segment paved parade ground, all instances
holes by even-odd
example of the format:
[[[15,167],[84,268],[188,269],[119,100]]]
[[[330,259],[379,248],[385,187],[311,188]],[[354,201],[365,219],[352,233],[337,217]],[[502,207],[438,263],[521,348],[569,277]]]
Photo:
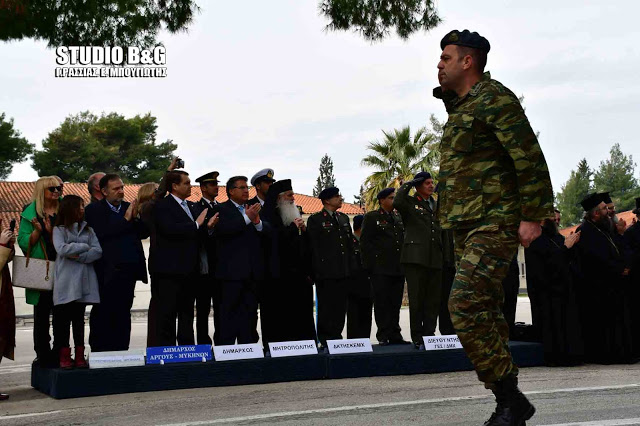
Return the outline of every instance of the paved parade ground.
[[[472,372],[296,382],[141,393],[61,400],[53,399],[30,388],[30,363],[33,358],[31,327],[19,327],[17,334],[16,362],[4,361],[0,366],[0,390],[11,394],[10,400],[0,403],[0,425],[59,425],[82,424],[138,425],[278,424],[288,425],[481,425],[495,407],[490,392],[483,389]],[[542,367],[521,369],[520,386],[537,407],[538,413],[527,425],[640,425],[640,365],[595,366],[589,365],[573,368],[552,368]],[[134,321],[132,333],[132,347],[143,348],[146,336],[146,321]],[[519,297],[517,321],[530,321],[527,298]],[[401,311],[403,333],[408,339],[408,308]]]

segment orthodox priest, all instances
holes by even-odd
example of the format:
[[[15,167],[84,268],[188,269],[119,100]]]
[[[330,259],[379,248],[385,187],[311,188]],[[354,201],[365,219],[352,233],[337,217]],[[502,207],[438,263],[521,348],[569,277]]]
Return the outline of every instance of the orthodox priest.
[[[311,260],[306,226],[296,205],[290,179],[273,182],[267,193],[263,214],[274,230],[274,242],[273,249],[277,251],[277,256],[272,256],[270,268],[272,275],[269,291],[271,317],[270,340],[274,342],[305,340],[316,340],[313,307],[313,287],[310,275]]]
[[[585,339],[585,357],[587,362],[607,364],[631,361],[632,349],[628,289],[626,283],[631,269],[626,266],[623,249],[616,244],[611,236],[607,206],[601,194],[590,194],[580,203],[585,211],[584,219],[576,231],[580,233],[580,239],[576,245],[577,253],[577,284],[582,326]]]

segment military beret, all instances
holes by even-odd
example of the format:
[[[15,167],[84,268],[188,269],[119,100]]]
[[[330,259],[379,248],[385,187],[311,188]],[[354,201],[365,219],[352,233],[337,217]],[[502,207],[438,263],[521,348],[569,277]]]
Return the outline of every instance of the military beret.
[[[613,203],[612,198],[611,200],[610,193],[608,192],[604,192],[599,194],[600,195],[603,202],[605,202],[605,204],[609,204]]]
[[[216,170],[212,172],[208,173],[201,176],[195,179],[195,182],[200,183],[206,183],[213,182],[217,183],[219,174]]]
[[[442,51],[448,45],[455,45],[468,47],[477,49],[488,53],[490,50],[490,44],[488,40],[480,35],[476,32],[470,32],[468,29],[461,32],[457,30],[454,30],[445,35],[440,44]]]
[[[269,188],[269,192],[274,192],[278,194],[280,194],[287,191],[291,191],[292,189],[291,181],[290,179],[286,179],[284,180],[280,180],[276,182]]]
[[[424,181],[428,179],[432,179],[431,173],[423,171],[418,173],[414,176],[414,179],[409,182],[407,182],[415,186],[422,183]]]
[[[266,181],[275,182],[275,179],[273,179],[274,174],[274,170],[269,168],[265,168],[254,174],[250,181],[251,185],[254,186],[262,181]]]
[[[362,224],[364,217],[363,215],[355,215],[353,219],[353,230],[355,231],[359,230],[362,226]]]
[[[585,212],[589,211],[598,206],[602,201],[603,203],[602,194],[599,194],[595,193],[593,194],[588,194],[580,203],[582,206]]]
[[[318,198],[323,201],[331,198],[334,197],[339,194],[339,189],[336,187],[330,187],[323,190],[319,193]]]
[[[380,191],[377,195],[377,199],[380,200],[387,197],[391,194],[395,192],[395,188],[391,187],[389,187]]]

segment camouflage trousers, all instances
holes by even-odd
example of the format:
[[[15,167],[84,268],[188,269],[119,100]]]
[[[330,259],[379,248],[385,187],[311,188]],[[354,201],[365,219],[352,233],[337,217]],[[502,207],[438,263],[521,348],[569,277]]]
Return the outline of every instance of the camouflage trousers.
[[[513,363],[508,344],[509,329],[502,312],[504,297],[502,282],[519,245],[517,227],[486,226],[481,228],[458,230],[454,230],[456,257],[458,262],[457,269],[449,300],[449,308],[453,325],[467,354],[474,366],[479,379],[486,383],[492,383],[509,375],[517,375],[519,368]]]

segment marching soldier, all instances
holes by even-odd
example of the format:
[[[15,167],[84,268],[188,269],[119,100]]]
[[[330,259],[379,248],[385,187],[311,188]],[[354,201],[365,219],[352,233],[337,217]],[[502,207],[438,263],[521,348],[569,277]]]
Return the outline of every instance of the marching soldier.
[[[423,344],[422,336],[434,336],[440,306],[443,257],[442,252],[441,230],[435,214],[436,203],[432,196],[435,188],[432,176],[427,172],[420,172],[414,176],[413,180],[402,185],[398,190],[394,200],[393,205],[401,215],[405,227],[404,242],[401,254],[401,261],[406,276],[409,300],[411,338],[417,349]],[[410,196],[409,192],[413,186],[416,190],[416,196]]]
[[[399,322],[400,312],[404,290],[404,277],[400,262],[401,252],[404,239],[404,227],[401,216],[392,208],[395,195],[395,188],[385,188],[376,195],[380,205],[380,209],[365,213],[361,238],[362,255],[365,268],[371,275],[371,281],[374,293],[374,310],[377,327],[377,339],[380,345],[409,343],[403,339]]]
[[[347,298],[348,290],[352,283],[356,269],[353,245],[353,235],[349,219],[347,215],[336,210],[342,207],[343,200],[338,188],[330,187],[321,191],[318,197],[323,202],[323,209],[308,218],[307,227],[311,245],[314,280],[316,284],[318,312],[317,334],[322,346],[326,347],[327,340],[341,339],[344,326],[347,307]]]
[[[535,409],[517,387],[518,367],[513,363],[508,344],[508,327],[501,310],[503,296],[502,283],[520,241],[526,248],[541,232],[540,222],[553,215],[553,194],[546,161],[518,98],[507,88],[484,72],[490,45],[487,39],[474,32],[453,30],[440,43],[442,51],[437,68],[440,86],[434,89],[434,96],[443,100],[449,115],[440,146],[439,217],[443,228],[453,230],[456,254],[459,262],[449,301],[452,321],[460,340],[480,379],[496,396],[497,408],[485,425],[521,425],[534,414]]]

